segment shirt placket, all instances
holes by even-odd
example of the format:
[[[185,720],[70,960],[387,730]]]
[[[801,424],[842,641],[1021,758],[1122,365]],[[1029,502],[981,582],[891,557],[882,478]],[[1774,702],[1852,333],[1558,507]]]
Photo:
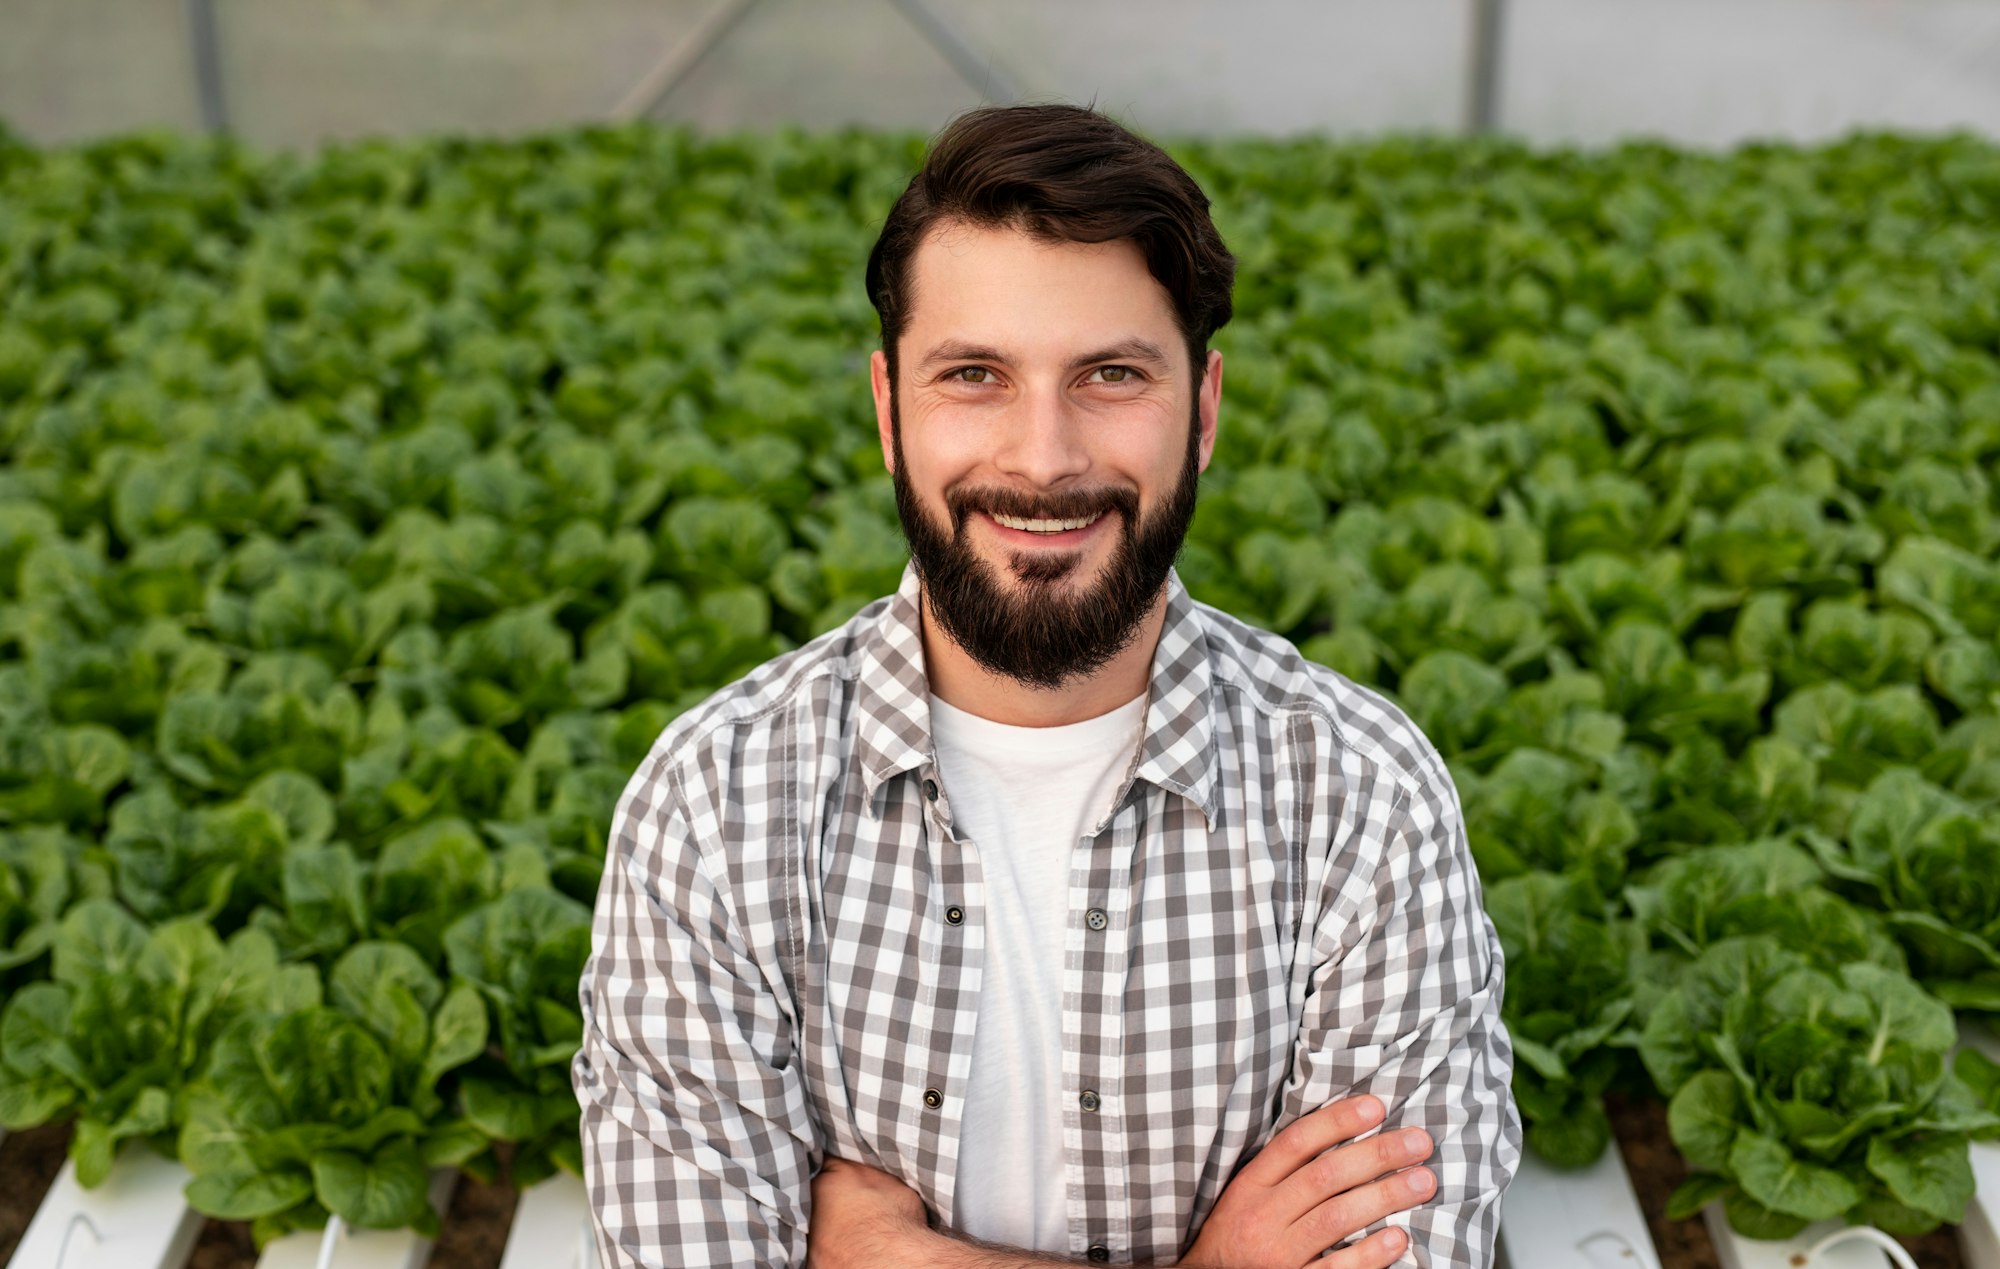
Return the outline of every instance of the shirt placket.
[[[1121,880],[1128,877],[1138,837],[1137,797],[1126,797],[1108,825],[1080,843],[1072,863],[1063,993],[1064,1134],[1071,1252],[1093,1262],[1129,1259],[1129,1190],[1125,1169],[1127,1113],[1123,1082],[1125,1030],[1122,1003],[1129,948],[1131,887]]]
[[[922,938],[927,960],[937,968],[920,997],[929,1019],[930,1078],[921,1092],[925,1174],[931,1179],[933,1211],[953,1213],[960,1143],[975,1037],[985,949],[983,872],[975,847],[953,833],[948,798],[932,762],[917,773],[925,806],[924,821],[936,883],[923,922]]]

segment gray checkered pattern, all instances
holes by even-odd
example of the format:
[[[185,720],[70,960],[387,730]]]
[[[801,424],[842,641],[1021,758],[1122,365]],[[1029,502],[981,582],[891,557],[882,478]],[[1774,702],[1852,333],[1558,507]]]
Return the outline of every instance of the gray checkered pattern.
[[[1070,1240],[1067,1255],[1105,1246],[1113,1263],[1169,1262],[1186,1249],[1227,1181],[1280,1127],[1342,1095],[1373,1091],[1391,1108],[1387,1126],[1422,1125],[1436,1137],[1437,1198],[1396,1220],[1414,1235],[1406,1264],[1483,1267],[1491,1263],[1502,1194],[1519,1161],[1520,1125],[1509,1091],[1512,1051],[1500,1019],[1502,959],[1469,857],[1455,787],[1431,744],[1385,699],[1301,658],[1289,643],[1190,599],[1176,576],[1151,674],[1144,741],[1110,817],[1074,853],[1063,1009]],[[844,626],[763,666],[671,723],[628,784],[616,811],[581,994],[585,1038],[573,1066],[600,1255],[605,1266],[800,1265],[806,1252],[810,1179],[826,1153],[873,1164],[906,1180],[948,1229],[984,951],[982,873],[976,849],[958,838],[930,745],[915,573],[893,595],[870,604]]]

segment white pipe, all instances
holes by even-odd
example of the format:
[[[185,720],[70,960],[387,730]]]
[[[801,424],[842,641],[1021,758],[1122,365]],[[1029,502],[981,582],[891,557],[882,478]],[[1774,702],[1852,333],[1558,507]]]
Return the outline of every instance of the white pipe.
[[[338,1241],[345,1232],[345,1223],[338,1214],[330,1214],[320,1245],[315,1269],[331,1269]]]
[[[1833,1232],[1812,1245],[1808,1253],[1808,1263],[1817,1263],[1825,1252],[1842,1243],[1860,1241],[1873,1243],[1887,1254],[1899,1269],[1919,1269],[1902,1246],[1878,1228],[1855,1226]]]

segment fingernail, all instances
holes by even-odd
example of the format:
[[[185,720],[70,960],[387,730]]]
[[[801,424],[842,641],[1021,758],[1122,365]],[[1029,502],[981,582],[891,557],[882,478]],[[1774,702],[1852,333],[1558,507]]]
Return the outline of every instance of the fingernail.
[[[1427,1133],[1421,1129],[1409,1129],[1404,1134],[1404,1145],[1411,1153],[1420,1157],[1428,1156],[1430,1150],[1430,1140]]]
[[[1397,1250],[1401,1248],[1407,1236],[1401,1230],[1394,1228],[1386,1229],[1384,1240],[1390,1250]]]
[[[1383,1118],[1385,1111],[1383,1103],[1378,1099],[1372,1096],[1363,1096],[1359,1101],[1357,1109],[1360,1118],[1364,1124],[1373,1124]]]
[[[1431,1187],[1432,1179],[1431,1174],[1425,1169],[1420,1168],[1413,1170],[1406,1174],[1406,1183],[1411,1193],[1420,1195],[1427,1193]]]

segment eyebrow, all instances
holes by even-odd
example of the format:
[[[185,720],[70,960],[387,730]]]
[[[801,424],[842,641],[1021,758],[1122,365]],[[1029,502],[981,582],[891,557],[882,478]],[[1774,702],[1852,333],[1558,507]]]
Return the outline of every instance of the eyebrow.
[[[1144,338],[1133,338],[1120,341],[1072,359],[1067,368],[1072,370],[1107,362],[1141,361],[1163,366],[1171,365],[1170,360],[1158,344]],[[1001,351],[991,346],[951,340],[933,347],[918,363],[918,369],[925,369],[942,363],[984,361],[1007,363],[1010,359]]]

